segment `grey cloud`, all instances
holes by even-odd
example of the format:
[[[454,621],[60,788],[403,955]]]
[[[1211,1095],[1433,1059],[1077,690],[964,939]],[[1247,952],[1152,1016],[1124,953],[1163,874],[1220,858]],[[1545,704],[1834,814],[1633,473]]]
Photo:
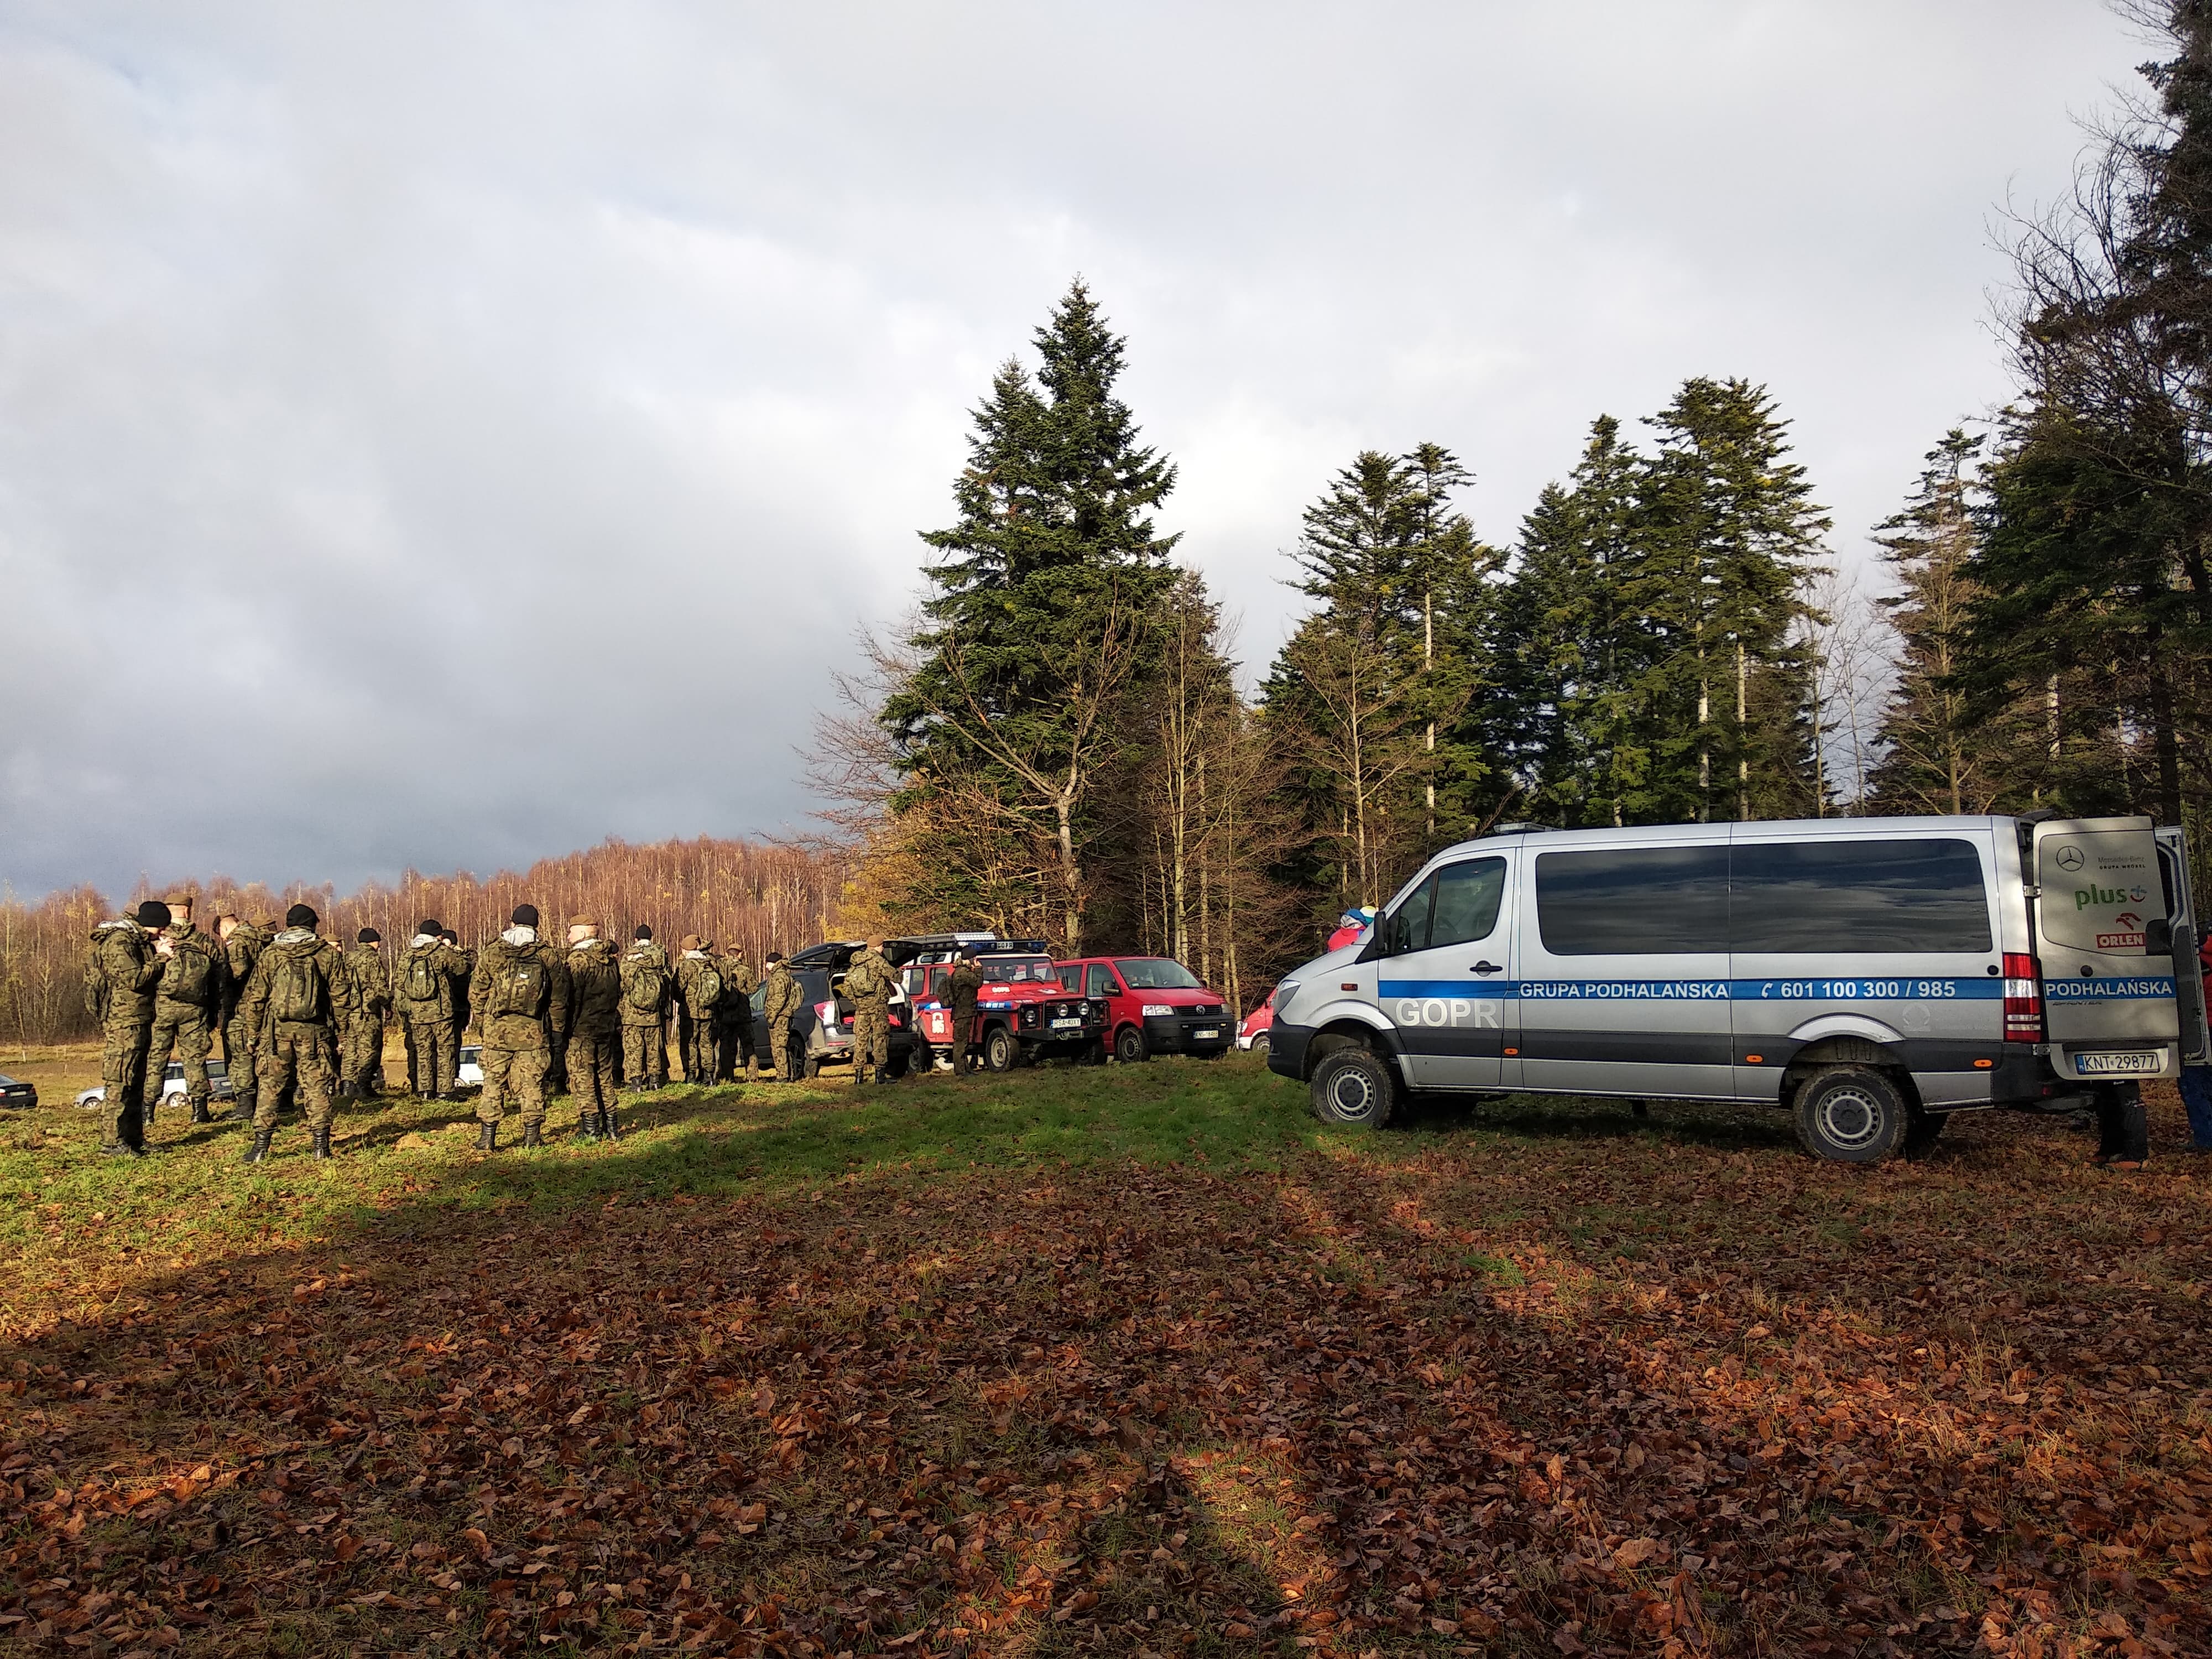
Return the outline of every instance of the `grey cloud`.
[[[770,830],[805,818],[795,755],[854,629],[902,611],[988,377],[1080,270],[1131,339],[1130,398],[1183,478],[1165,521],[1234,608],[1257,666],[1292,614],[1279,560],[1305,500],[1355,447],[1449,441],[1477,469],[1476,520],[1497,540],[1573,455],[1591,416],[1649,412],[1689,373],[1747,374],[1775,387],[1850,551],[1948,422],[2005,392],[1984,318],[1992,204],[2060,190],[2080,140],[2069,123],[2145,53],[2108,14],[2075,0],[1503,6],[128,6],[0,3],[0,585],[9,621],[0,659],[0,872],[20,890],[194,869],[320,879],[521,862],[601,837]]]

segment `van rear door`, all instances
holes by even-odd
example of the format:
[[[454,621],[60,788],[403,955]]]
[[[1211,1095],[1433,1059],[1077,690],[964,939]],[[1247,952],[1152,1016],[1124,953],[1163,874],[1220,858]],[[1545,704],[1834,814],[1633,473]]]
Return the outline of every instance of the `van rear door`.
[[[2176,1076],[2181,1027],[2172,961],[2165,950],[2150,951],[2151,939],[2169,927],[2157,841],[2148,817],[2044,821],[2032,828],[2037,951],[2043,978],[2047,1035],[2054,1048],[2052,1062],[2062,1077],[2081,1079]]]
[[[2212,1031],[2208,1031],[2203,979],[2198,946],[2201,925],[2195,909],[2185,831],[2177,827],[2161,827],[2154,831],[2159,850],[2163,893],[2169,919],[2177,992],[2177,1008],[2181,1034],[2181,1059],[2185,1065],[2212,1065]]]

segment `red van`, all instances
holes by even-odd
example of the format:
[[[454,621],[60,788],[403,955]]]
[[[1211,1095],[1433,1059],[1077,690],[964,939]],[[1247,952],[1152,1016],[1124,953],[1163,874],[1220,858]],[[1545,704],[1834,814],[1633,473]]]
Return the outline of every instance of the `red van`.
[[[1173,959],[1146,957],[1101,957],[1059,962],[1054,967],[1063,988],[1108,1008],[1108,1039],[1114,1058],[1123,1063],[1140,1062],[1154,1054],[1186,1054],[1206,1059],[1219,1058],[1235,1041],[1235,1024],[1222,994],[1204,985]]]

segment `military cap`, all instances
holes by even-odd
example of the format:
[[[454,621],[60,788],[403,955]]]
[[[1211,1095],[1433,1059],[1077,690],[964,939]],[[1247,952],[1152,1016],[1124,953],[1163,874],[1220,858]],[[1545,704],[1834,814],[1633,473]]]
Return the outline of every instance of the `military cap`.
[[[679,941],[679,950],[686,952],[701,948],[701,940],[697,934],[684,934]]]
[[[173,909],[194,908],[197,896],[186,890],[167,895],[164,902]]]
[[[575,915],[569,918],[568,925],[572,927],[585,927],[596,928],[598,924],[595,919],[586,915]]]

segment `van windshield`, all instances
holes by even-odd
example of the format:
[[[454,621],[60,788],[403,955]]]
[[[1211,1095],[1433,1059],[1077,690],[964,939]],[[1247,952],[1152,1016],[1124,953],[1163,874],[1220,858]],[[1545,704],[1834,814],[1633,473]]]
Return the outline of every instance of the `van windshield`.
[[[1117,959],[1115,963],[1125,983],[1131,990],[1152,990],[1202,988],[1201,982],[1178,963],[1165,959]]]

